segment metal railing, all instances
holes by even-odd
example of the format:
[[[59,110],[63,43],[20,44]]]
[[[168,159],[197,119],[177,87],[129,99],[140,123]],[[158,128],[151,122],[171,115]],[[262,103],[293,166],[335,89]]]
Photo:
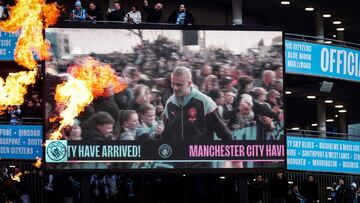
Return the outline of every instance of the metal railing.
[[[347,187],[351,184],[350,183],[354,182],[356,183],[360,181],[359,177],[355,175],[354,176],[350,175],[343,175],[331,174],[315,172],[304,172],[292,171],[288,171],[287,176],[288,174],[288,179],[293,181],[294,182],[301,183],[306,180],[308,175],[313,175],[315,181],[318,185],[318,192],[320,203],[333,202],[328,200],[330,192],[327,188],[328,187],[332,187],[334,184],[334,182],[338,182],[339,178],[341,178],[346,181],[345,182],[346,187]]]
[[[336,43],[336,45],[341,45],[345,47],[349,47],[356,48],[360,49],[360,44],[345,41],[331,38],[318,37],[309,35],[298,34],[292,33],[285,33],[285,38],[288,39],[294,39],[301,40],[307,42],[314,42],[319,43],[320,40],[324,41],[331,41],[332,43]],[[68,20],[62,20],[58,22],[63,23],[70,23],[77,24],[75,23],[84,24],[118,24],[137,25],[135,24],[122,21],[121,21],[97,20],[72,20],[66,19]],[[156,23],[146,22],[142,22],[138,24],[145,25],[175,25],[177,24],[169,23]]]
[[[287,129],[287,135],[301,137],[310,137],[321,138],[332,139],[351,140],[360,141],[360,135],[353,135],[345,133],[330,132],[322,131],[308,130],[298,129],[300,130]]]
[[[170,23],[156,23],[146,22],[142,22],[138,24],[130,23],[122,21],[117,21],[101,20],[97,21],[93,20],[63,20],[58,22],[63,23],[72,23],[77,24],[75,23],[84,24],[116,24],[133,25],[167,25],[175,25],[176,27],[176,24]]]
[[[42,118],[30,117],[23,117],[15,124],[18,125],[42,125],[43,123],[42,124],[43,119]],[[10,124],[10,122],[8,118],[4,117],[0,117],[0,124],[6,124],[6,125]]]

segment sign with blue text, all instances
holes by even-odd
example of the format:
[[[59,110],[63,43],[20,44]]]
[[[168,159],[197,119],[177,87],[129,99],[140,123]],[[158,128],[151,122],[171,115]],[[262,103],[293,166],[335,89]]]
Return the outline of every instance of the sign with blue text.
[[[287,136],[287,168],[290,170],[319,171],[326,172],[343,173],[360,174],[360,142],[341,140],[325,139],[315,138],[293,137]]]
[[[0,60],[5,60],[10,61],[14,60],[14,53],[19,34],[21,32],[11,33],[4,32],[0,30]]]
[[[341,79],[356,81],[360,82],[360,70],[359,59],[360,51],[358,50],[328,45],[319,44],[288,40],[285,40],[285,69],[286,73],[292,73],[310,75],[318,76]]]
[[[28,125],[0,125],[0,159],[34,159],[37,157],[42,157],[42,126]]]

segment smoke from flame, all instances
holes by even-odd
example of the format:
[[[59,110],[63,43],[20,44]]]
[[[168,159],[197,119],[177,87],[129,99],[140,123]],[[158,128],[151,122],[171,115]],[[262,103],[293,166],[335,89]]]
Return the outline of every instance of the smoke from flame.
[[[43,38],[43,29],[47,27],[55,24],[60,13],[59,7],[55,4],[45,4],[45,0],[17,0],[15,6],[10,8],[10,12],[11,14],[9,19],[5,21],[0,21],[0,30],[7,32],[15,32],[20,31],[21,33],[18,39],[15,50],[15,61],[20,65],[30,70],[28,73],[24,71],[16,73],[10,73],[5,81],[0,77],[0,114],[2,114],[7,107],[11,105],[21,105],[24,100],[24,96],[27,92],[27,86],[35,83],[37,71],[37,63],[33,53],[37,55],[40,60],[44,60],[49,58],[49,53],[50,43]]]
[[[58,105],[63,107],[61,112],[57,116],[50,118],[50,122],[59,121],[60,124],[58,128],[51,133],[50,139],[58,139],[62,138],[61,131],[64,127],[74,124],[74,119],[92,102],[94,98],[102,96],[107,97],[114,93],[122,92],[127,86],[127,84],[125,80],[117,75],[114,69],[112,69],[110,65],[101,63],[90,57],[88,57],[80,61],[75,65],[69,67],[68,72],[71,76],[68,81],[61,84],[56,87],[55,99]]]

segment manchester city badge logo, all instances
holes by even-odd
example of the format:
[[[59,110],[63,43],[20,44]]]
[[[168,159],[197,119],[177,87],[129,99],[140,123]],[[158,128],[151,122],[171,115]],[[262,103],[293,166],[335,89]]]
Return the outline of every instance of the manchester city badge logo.
[[[159,148],[159,154],[162,158],[166,158],[170,157],[172,153],[172,149],[170,145],[166,144],[162,144]]]
[[[67,154],[67,150],[66,143],[64,143],[61,141],[53,141],[48,143],[46,149],[47,161],[50,162],[61,162],[65,159]]]

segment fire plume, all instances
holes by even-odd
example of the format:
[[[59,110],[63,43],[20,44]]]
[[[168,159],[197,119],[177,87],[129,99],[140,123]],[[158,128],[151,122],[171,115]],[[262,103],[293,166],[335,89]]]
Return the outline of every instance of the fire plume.
[[[11,14],[9,19],[5,21],[0,21],[0,30],[7,32],[20,32],[20,33],[15,50],[15,61],[20,65],[30,70],[27,72],[24,71],[16,73],[10,73],[5,82],[1,77],[0,80],[0,113],[1,115],[8,105],[21,105],[24,100],[24,96],[27,92],[27,86],[35,83],[37,72],[37,63],[33,53],[36,53],[39,59],[43,60],[49,58],[49,53],[50,43],[43,38],[43,29],[56,23],[57,19],[60,14],[60,10],[57,4],[45,4],[45,0],[17,0],[16,5],[10,8],[10,12]]]
[[[9,74],[5,82],[1,77],[0,80],[0,114],[6,110],[7,106],[16,105],[21,105],[24,101],[24,95],[26,94],[27,90],[27,86],[35,83],[37,73],[37,69],[34,69],[30,71],[23,71],[15,73],[9,73]]]
[[[58,139],[62,138],[61,131],[66,126],[74,124],[74,120],[93,100],[93,99],[101,96],[105,97],[109,96],[113,93],[118,93],[124,90],[127,86],[126,80],[118,76],[115,71],[110,65],[101,63],[90,57],[89,57],[77,62],[77,64],[69,67],[68,72],[71,76],[68,81],[57,86],[55,96],[56,104],[63,107],[61,112],[59,113],[59,117],[49,119],[53,121],[58,119],[60,124],[56,130],[51,133],[50,139]]]
[[[18,64],[27,68],[31,70],[35,68],[37,64],[33,53],[34,51],[40,60],[44,60],[48,59],[50,55],[48,51],[50,47],[50,43],[43,38],[43,29],[56,23],[57,19],[60,14],[60,10],[57,4],[45,4],[45,0],[17,0],[15,6],[10,8],[10,12],[11,14],[9,19],[5,21],[0,21],[0,29],[6,32],[15,32],[21,30],[21,33],[18,39],[17,44],[15,50],[15,60]]]

